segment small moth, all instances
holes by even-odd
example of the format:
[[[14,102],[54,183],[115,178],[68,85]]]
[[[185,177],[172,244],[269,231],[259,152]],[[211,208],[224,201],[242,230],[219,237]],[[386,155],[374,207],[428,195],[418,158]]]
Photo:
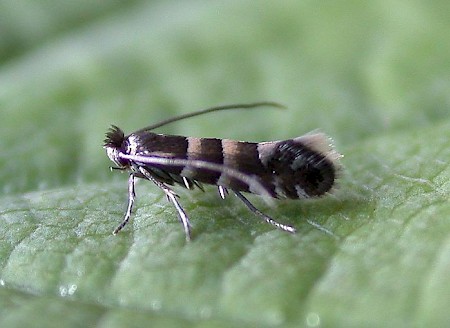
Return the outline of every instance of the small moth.
[[[294,233],[296,228],[278,222],[255,207],[241,192],[246,192],[260,195],[270,199],[277,198],[297,199],[323,196],[332,190],[340,167],[339,160],[341,155],[334,150],[328,137],[322,133],[312,133],[292,139],[259,143],[211,138],[200,138],[158,134],[151,131],[156,128],[180,120],[216,111],[241,108],[253,108],[263,106],[284,107],[277,103],[271,102],[259,102],[247,104],[238,104],[214,107],[174,117],[139,130],[126,136],[122,130],[113,124],[108,131],[103,144],[109,159],[117,165],[114,169],[129,171],[128,188],[128,205],[122,222],[112,233],[117,234],[129,221],[135,199],[135,183],[138,178],[151,181],[164,192],[169,202],[173,204],[177,211],[179,219],[183,226],[187,240],[191,240],[191,227],[188,216],[178,201],[178,195],[169,187],[177,184],[189,189],[197,187],[203,190],[202,184],[212,184],[218,187],[219,194],[223,200],[230,190],[254,213],[270,224],[282,230]]]

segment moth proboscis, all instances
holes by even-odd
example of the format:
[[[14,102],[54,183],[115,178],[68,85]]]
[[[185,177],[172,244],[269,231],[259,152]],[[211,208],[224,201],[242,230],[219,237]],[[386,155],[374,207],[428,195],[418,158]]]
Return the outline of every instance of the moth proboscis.
[[[103,146],[110,160],[118,166],[111,169],[129,170],[128,191],[128,205],[123,221],[112,233],[117,234],[127,223],[130,219],[135,198],[135,183],[138,178],[151,181],[162,190],[176,209],[179,219],[183,226],[187,240],[191,240],[191,225],[188,217],[178,200],[178,196],[170,186],[177,184],[189,189],[197,187],[203,190],[202,184],[217,185],[221,198],[225,198],[229,189],[254,213],[267,222],[282,230],[294,233],[296,228],[278,222],[255,207],[241,192],[246,192],[260,195],[267,199],[282,198],[297,199],[323,196],[332,191],[340,167],[339,160],[342,156],[334,150],[330,140],[325,134],[318,132],[286,140],[254,143],[227,139],[186,137],[153,133],[154,129],[176,121],[216,111],[242,108],[254,108],[264,106],[285,107],[277,103],[268,101],[245,104],[237,104],[213,107],[174,117],[149,126],[127,135],[119,128],[113,125],[106,134]]]

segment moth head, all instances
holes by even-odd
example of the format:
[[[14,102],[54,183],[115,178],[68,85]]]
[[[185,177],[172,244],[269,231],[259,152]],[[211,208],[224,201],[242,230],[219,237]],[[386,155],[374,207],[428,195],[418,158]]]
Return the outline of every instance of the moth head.
[[[129,162],[121,157],[119,153],[124,153],[126,149],[126,139],[123,131],[119,127],[112,125],[106,134],[106,139],[105,137],[103,148],[105,148],[107,155],[111,161],[115,163],[119,168],[125,168],[129,166]]]

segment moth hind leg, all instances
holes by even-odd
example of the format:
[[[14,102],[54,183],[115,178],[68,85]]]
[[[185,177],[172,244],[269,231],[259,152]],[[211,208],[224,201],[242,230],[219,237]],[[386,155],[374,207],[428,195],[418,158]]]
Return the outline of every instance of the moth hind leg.
[[[275,220],[269,216],[265,214],[256,208],[246,197],[242,195],[239,191],[233,190],[233,191],[238,198],[246,205],[248,209],[260,217],[266,222],[282,230],[287,232],[294,233],[297,231],[294,227],[280,223]]]

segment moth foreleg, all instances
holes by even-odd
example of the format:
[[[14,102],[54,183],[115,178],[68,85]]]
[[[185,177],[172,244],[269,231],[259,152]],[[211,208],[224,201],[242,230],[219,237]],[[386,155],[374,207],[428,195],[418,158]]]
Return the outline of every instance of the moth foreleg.
[[[186,236],[186,240],[189,241],[191,240],[190,224],[189,219],[186,213],[179,203],[177,198],[178,196],[173,190],[163,183],[157,180],[143,167],[139,167],[139,171],[145,176],[145,178],[151,181],[161,189],[165,194],[169,202],[171,202],[174,206],[176,208],[179,219],[183,226]]]
[[[265,221],[270,224],[280,229],[291,233],[295,233],[296,229],[292,226],[286,225],[279,223],[269,216],[265,214],[259,210],[245,197],[239,192],[235,190],[233,190],[233,191],[238,198],[254,213],[259,216]]]
[[[113,231],[113,235],[115,235],[123,229],[124,227],[128,222],[131,216],[132,209],[135,199],[135,180],[136,178],[133,172],[129,175],[128,184],[128,204],[126,212],[123,220],[119,226]]]

